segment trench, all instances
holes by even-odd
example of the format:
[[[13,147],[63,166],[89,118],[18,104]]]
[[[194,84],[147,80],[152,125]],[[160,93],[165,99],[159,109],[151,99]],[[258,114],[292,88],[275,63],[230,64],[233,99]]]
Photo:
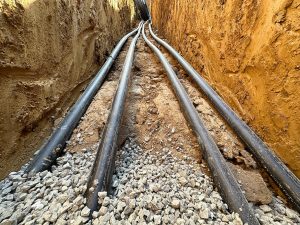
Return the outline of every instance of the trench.
[[[122,223],[139,224],[143,223],[166,224],[244,224],[238,212],[229,207],[220,190],[213,181],[214,174],[210,170],[198,140],[186,119],[166,73],[160,62],[140,35],[136,45],[126,102],[117,145],[115,166],[110,168],[112,173],[110,183],[112,189],[102,189],[96,196],[98,207],[93,209],[86,206],[86,194],[89,190],[88,179],[92,171],[94,159],[107,124],[114,96],[117,90],[124,63],[132,38],[129,38],[105,80],[67,142],[62,154],[50,168],[50,171],[42,171],[28,176],[24,170],[27,164],[20,171],[12,173],[0,182],[1,193],[0,210],[0,223],[41,224],[117,224]],[[147,37],[163,52],[189,96],[199,116],[212,137],[239,185],[258,221],[262,224],[300,224],[300,219],[295,206],[279,189],[266,172],[249,151],[249,149],[224,120],[179,64],[162,46],[158,45],[146,29]],[[13,211],[5,210],[9,206]],[[63,121],[64,117],[57,120]]]

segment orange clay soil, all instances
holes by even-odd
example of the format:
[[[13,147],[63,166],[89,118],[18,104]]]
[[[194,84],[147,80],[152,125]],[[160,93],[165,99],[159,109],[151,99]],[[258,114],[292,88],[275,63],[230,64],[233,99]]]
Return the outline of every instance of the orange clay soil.
[[[206,79],[235,111],[240,115],[295,173],[299,178],[300,174],[300,48],[300,0],[263,1],[249,0],[221,0],[217,1],[187,0],[183,1],[175,0],[149,0],[154,27],[158,29],[159,35],[167,39]]]

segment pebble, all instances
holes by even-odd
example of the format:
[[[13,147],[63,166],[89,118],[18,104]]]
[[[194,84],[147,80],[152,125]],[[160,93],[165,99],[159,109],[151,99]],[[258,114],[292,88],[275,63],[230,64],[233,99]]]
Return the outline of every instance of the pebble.
[[[102,206],[99,211],[99,216],[102,216],[106,214],[108,210],[108,208],[104,206]]]
[[[123,209],[126,205],[124,202],[120,201],[117,206],[117,211],[119,212],[123,211]],[[108,204],[109,204],[109,203],[108,202]]]
[[[209,210],[206,208],[200,211],[200,217],[203,219],[208,219],[209,217]]]
[[[183,177],[180,177],[179,180],[180,184],[184,186],[185,185],[187,184],[187,180]]]
[[[171,203],[171,206],[175,209],[179,209],[180,207],[180,201],[177,199],[173,199]]]
[[[108,206],[110,202],[110,198],[109,197],[105,197],[102,203],[103,206]]]
[[[147,136],[143,139],[147,142],[150,140],[150,137]]]
[[[90,213],[90,209],[86,206],[82,209],[81,214],[81,216],[84,217],[88,217]]]
[[[156,225],[161,224],[161,216],[159,215],[154,215],[154,224],[158,224]]]
[[[83,223],[83,218],[81,217],[77,217],[73,223],[75,225],[82,225]]]
[[[107,196],[107,192],[98,192],[98,198],[103,199]]]
[[[267,213],[267,212],[271,212],[273,210],[267,205],[262,205],[258,207],[264,212]]]
[[[11,224],[24,224],[28,225],[35,224],[55,224],[59,225],[74,224],[80,225],[85,224],[153,224],[188,224],[192,225],[205,224],[218,224],[222,225],[229,224],[238,225],[242,224],[238,214],[230,213],[227,206],[222,200],[221,196],[214,187],[210,178],[201,172],[201,166],[197,162],[187,161],[174,157],[167,147],[158,152],[143,151],[134,141],[127,141],[123,148],[117,153],[116,170],[113,180],[114,182],[112,196],[105,192],[98,192],[98,200],[101,204],[99,211],[93,212],[91,221],[89,221],[90,209],[85,206],[86,199],[84,197],[90,171],[97,146],[80,153],[66,154],[57,160],[57,165],[53,167],[52,172],[46,171],[27,178],[22,170],[12,174],[0,182],[0,225]],[[300,224],[299,214],[286,206],[282,201],[274,197],[272,203],[268,205],[254,206],[257,216],[263,225],[272,224]]]
[[[296,212],[292,210],[287,208],[286,211],[286,216],[287,214],[288,218],[293,219],[295,219],[299,217]]]

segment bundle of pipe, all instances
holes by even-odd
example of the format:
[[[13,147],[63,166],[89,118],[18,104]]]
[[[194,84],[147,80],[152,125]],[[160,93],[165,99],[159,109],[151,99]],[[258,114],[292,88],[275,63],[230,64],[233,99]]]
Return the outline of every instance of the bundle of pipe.
[[[123,37],[116,46],[109,57],[95,77],[91,82],[77,101],[72,107],[58,127],[40,149],[37,154],[26,169],[26,172],[32,174],[48,169],[54,164],[57,158],[61,155],[66,142],[70,137],[74,129],[77,125],[83,115],[92,101],[95,95],[103,83],[114,62],[128,38],[137,32],[139,28],[137,28]]]
[[[157,56],[164,67],[169,79],[186,119],[189,123],[197,138],[209,167],[212,173],[213,179],[224,199],[232,211],[233,211],[239,214],[244,223],[247,223],[253,225],[259,225],[259,223],[255,216],[254,212],[249,205],[237,181],[231,171],[213,139],[199,116],[199,115],[182,84],[168,61],[157,47],[147,39],[143,26],[142,34],[144,39],[147,44]]]

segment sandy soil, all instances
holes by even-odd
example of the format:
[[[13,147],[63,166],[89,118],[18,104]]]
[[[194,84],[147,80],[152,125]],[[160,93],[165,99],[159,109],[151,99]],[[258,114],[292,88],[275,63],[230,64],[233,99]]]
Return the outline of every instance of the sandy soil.
[[[114,44],[127,32],[132,29],[134,14],[133,2],[129,0],[106,0],[102,1],[88,0],[84,1],[48,0],[24,0],[16,1],[0,0],[0,90],[1,94],[0,103],[0,178],[4,177],[8,172],[18,169],[23,164],[28,161],[34,151],[38,149],[50,133],[56,119],[60,117],[79,95],[93,74],[94,75],[111,51]]]
[[[300,112],[300,81],[299,77],[300,47],[299,20],[300,0],[285,0],[270,2],[266,0],[261,1],[247,0],[249,1],[237,0],[204,1],[196,0],[177,1],[171,0],[148,0],[152,13],[153,22],[160,35],[166,38],[208,81],[218,92],[234,109],[284,161],[295,173],[299,178],[300,174],[300,140],[299,136],[300,124],[299,116]]]

